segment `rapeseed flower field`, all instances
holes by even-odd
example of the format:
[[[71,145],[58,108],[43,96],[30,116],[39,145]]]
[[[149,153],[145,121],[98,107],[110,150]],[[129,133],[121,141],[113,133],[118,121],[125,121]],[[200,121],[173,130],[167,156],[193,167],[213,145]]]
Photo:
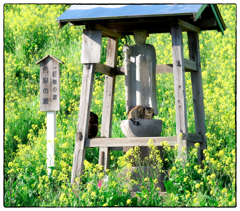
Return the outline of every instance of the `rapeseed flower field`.
[[[72,166],[82,78],[81,49],[82,34],[83,26],[71,26],[67,24],[60,30],[56,20],[70,5],[44,4],[4,4],[4,106],[5,110],[4,129],[4,207],[58,207],[145,206],[150,206],[227,207],[236,206],[236,66],[236,4],[222,4],[218,6],[227,27],[223,35],[216,31],[203,31],[199,34],[201,63],[208,148],[204,151],[205,159],[200,167],[197,161],[198,143],[191,149],[187,160],[182,160],[177,157],[178,146],[171,148],[167,142],[163,142],[163,152],[160,157],[158,149],[149,140],[149,148],[152,154],[146,162],[150,162],[159,172],[162,166],[164,173],[168,178],[165,184],[167,195],[159,195],[158,178],[154,173],[151,178],[143,174],[140,182],[129,178],[130,171],[125,172],[131,165],[132,159],[138,160],[139,149],[136,147],[126,154],[116,151],[110,153],[110,166],[105,175],[102,171],[102,167],[98,165],[98,148],[87,148],[84,173],[80,178],[75,179],[81,183],[70,184]],[[61,109],[57,114],[57,131],[55,161],[55,165],[50,176],[47,175],[46,160],[46,112],[40,112],[39,85],[39,67],[34,63],[47,55],[52,55],[64,62],[61,66],[61,82],[60,99]],[[173,74],[157,74],[157,97],[159,114],[155,118],[163,120],[163,128],[161,136],[176,136],[176,124]],[[126,119],[124,87],[124,79],[121,75],[116,80],[112,129],[112,137],[124,137],[120,128],[120,121]],[[155,46],[157,55],[157,64],[172,64],[172,49],[171,34],[151,34],[147,42]],[[98,115],[100,124],[102,116],[102,104],[104,84],[104,76],[96,73],[95,78],[91,110]],[[186,73],[186,85],[188,129],[191,134],[195,132],[191,79],[190,73]],[[134,44],[132,36],[119,40],[118,66],[123,66],[122,46],[126,43]],[[102,40],[101,62],[105,63],[107,39]],[[187,43],[187,34],[183,32],[184,57],[189,59]],[[140,191],[133,196],[130,191],[132,185],[140,185]]]

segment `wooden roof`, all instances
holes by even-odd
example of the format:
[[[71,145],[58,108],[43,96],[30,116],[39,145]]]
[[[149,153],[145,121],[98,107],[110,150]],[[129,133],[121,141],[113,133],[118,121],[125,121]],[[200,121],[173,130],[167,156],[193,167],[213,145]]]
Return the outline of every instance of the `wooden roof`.
[[[44,57],[43,58],[36,62],[36,64],[40,64],[41,62],[49,57],[55,60],[60,63],[64,64],[65,63],[55,57],[50,55],[48,55]]]
[[[122,34],[123,35],[128,35],[133,34],[134,29],[145,29],[150,33],[163,33],[170,32],[171,25],[175,23],[180,19],[195,26],[200,28],[200,30],[217,30],[223,33],[226,27],[217,5],[209,4],[150,4],[144,5],[73,5],[68,8],[57,20],[59,23],[60,28],[69,22],[71,25],[84,25],[89,26],[97,24],[114,31]]]

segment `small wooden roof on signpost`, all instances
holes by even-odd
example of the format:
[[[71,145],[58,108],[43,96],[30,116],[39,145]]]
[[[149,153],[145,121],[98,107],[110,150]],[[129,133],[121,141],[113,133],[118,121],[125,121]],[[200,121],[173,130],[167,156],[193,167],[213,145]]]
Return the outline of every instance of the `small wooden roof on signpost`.
[[[60,28],[69,22],[71,25],[100,25],[123,35],[128,35],[133,34],[133,29],[140,28],[146,29],[150,33],[163,33],[170,32],[171,25],[177,22],[179,19],[200,28],[200,30],[217,30],[223,33],[226,28],[226,26],[223,20],[217,5],[213,4],[159,4],[153,5],[147,4],[149,5],[73,5],[68,8],[57,20],[59,23]]]
[[[48,55],[44,57],[43,58],[36,62],[36,65],[41,63],[41,62],[49,57],[58,62],[63,64],[65,63],[55,57],[50,55]]]

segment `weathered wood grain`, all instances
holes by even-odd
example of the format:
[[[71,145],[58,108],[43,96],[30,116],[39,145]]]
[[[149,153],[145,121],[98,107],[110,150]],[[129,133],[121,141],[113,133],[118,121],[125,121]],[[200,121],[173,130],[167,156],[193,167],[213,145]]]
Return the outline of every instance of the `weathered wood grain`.
[[[90,64],[88,65],[84,65],[83,71],[82,82],[80,101],[79,114],[78,118],[77,133],[75,143],[75,145],[73,163],[72,169],[71,184],[75,183],[75,178],[81,175],[82,175],[84,166],[85,152],[85,141],[88,137],[88,126],[90,114],[91,103],[93,87],[95,68],[95,64]]]
[[[199,33],[200,33],[201,29],[200,31],[200,28],[193,25],[187,22],[180,19],[178,19],[178,24],[182,26],[182,30],[185,31],[193,31]]]
[[[203,137],[203,141],[200,146],[201,150],[201,152],[198,157],[198,160],[200,164],[203,157],[203,155],[202,151],[207,148],[207,142],[205,134],[206,134],[205,117],[204,107],[203,96],[202,77],[201,72],[200,57],[199,46],[199,42],[198,33],[194,32],[188,32],[189,55],[190,59],[196,62],[197,66],[197,72],[191,72],[192,89],[193,97],[194,112],[195,124],[195,130],[197,134],[201,134]]]
[[[97,63],[96,66],[96,68],[95,72],[97,72],[110,76],[112,76],[114,72],[114,68],[110,67],[110,66],[99,63]]]
[[[58,63],[62,61],[60,61],[51,56],[46,56],[46,57],[35,64],[40,64],[40,111],[59,111],[60,109],[60,64]]]
[[[182,27],[179,25],[171,25],[172,45],[173,64],[174,84],[175,97],[176,115],[176,121],[177,137],[177,141],[179,145],[179,156],[180,156],[182,149],[182,147],[187,147],[188,130],[187,125],[187,116],[186,103],[185,82],[185,75],[184,62],[183,53],[182,32]]]
[[[102,32],[103,31],[97,30],[88,30],[84,29],[83,31],[82,38],[82,50],[81,59],[81,63],[98,63],[100,62],[101,50]]]
[[[197,71],[197,67],[196,62],[195,62],[191,60],[185,59],[184,57],[184,64],[185,72],[188,72]]]
[[[102,147],[100,148],[109,147],[125,147],[144,146],[148,146],[148,142],[151,138],[153,140],[153,144],[156,146],[161,146],[161,142],[162,144],[165,140],[171,146],[175,146],[177,143],[177,137],[135,137],[131,138],[100,138],[86,139],[86,142],[85,147]]]
[[[104,88],[103,107],[102,115],[101,130],[101,136],[109,138],[110,136],[111,138],[112,117],[113,109],[114,96],[115,84],[115,80],[116,76],[113,74],[112,76],[106,75],[105,78]],[[115,68],[116,66],[117,59],[118,45],[118,38],[108,38],[107,53],[106,61],[106,65],[110,66],[111,68]],[[108,153],[108,149],[101,149],[100,147],[99,152],[99,159],[101,156],[101,152],[104,151],[106,156],[105,155],[105,160],[104,165],[105,163],[104,169],[105,171],[108,167],[109,159]]]
[[[101,136],[106,137],[111,137],[111,129],[112,119],[113,103],[114,99],[115,81],[115,75],[111,76],[106,75],[105,78],[104,88],[103,107],[102,117],[101,130]],[[107,55],[106,65],[110,66],[110,67],[114,68],[116,64],[116,60],[118,47],[118,39],[108,38]]]
[[[201,134],[188,133],[188,139],[186,139],[190,142],[198,143],[202,143],[203,142],[203,138]]]
[[[120,39],[124,36],[120,33],[118,33],[114,31],[102,26],[98,24],[95,24],[95,29],[100,30],[102,31],[102,35],[108,37],[112,38],[116,38]]]
[[[173,73],[173,64],[164,64],[160,65],[156,65],[156,74],[167,73]],[[190,60],[184,58],[184,64],[185,72],[197,71],[196,63],[194,61]],[[120,66],[122,67],[116,67],[115,71],[115,75],[125,75],[125,72],[124,67]]]

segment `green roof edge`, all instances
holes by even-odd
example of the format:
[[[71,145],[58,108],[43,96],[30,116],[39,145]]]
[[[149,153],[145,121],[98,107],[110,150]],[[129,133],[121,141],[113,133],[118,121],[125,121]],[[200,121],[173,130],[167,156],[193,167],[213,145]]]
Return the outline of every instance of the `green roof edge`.
[[[210,6],[216,19],[218,25],[220,29],[220,30],[224,36],[224,31],[226,27],[227,26],[222,25],[225,23],[222,24],[222,22],[220,18],[218,12],[219,14],[219,11],[217,7],[217,5],[210,4]]]
[[[195,21],[199,18],[201,14],[207,6],[209,4],[203,4],[199,10],[195,15]]]

